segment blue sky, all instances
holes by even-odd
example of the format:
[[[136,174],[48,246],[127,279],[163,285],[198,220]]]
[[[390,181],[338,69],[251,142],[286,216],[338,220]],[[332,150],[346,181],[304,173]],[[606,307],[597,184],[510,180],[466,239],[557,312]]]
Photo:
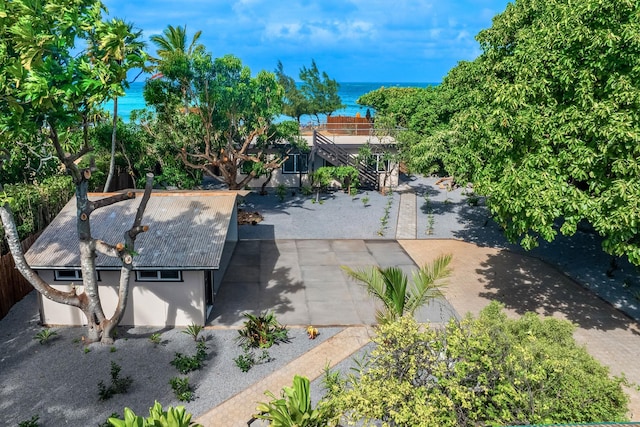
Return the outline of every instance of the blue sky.
[[[231,53],[239,57],[254,73],[263,69],[273,72],[279,60],[283,62],[285,73],[297,79],[299,68],[309,65],[314,58],[319,68],[340,82],[439,82],[459,60],[473,60],[480,52],[475,36],[480,30],[491,26],[492,17],[506,9],[507,0],[293,0],[239,0],[231,1],[209,0],[103,0],[112,16],[124,19],[143,31],[145,39],[154,34],[161,34],[167,25],[186,25],[190,37],[196,30],[203,30],[200,40],[215,57]]]

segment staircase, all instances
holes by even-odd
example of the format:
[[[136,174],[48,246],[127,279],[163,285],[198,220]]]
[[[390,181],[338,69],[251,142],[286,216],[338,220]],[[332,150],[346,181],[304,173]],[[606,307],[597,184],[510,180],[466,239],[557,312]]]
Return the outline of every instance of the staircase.
[[[348,152],[320,133],[314,130],[313,137],[313,152],[329,162],[337,166],[352,166],[359,170],[359,176],[360,186],[364,188],[373,189],[377,190],[379,188],[378,181],[378,174],[375,168],[357,160],[356,156]]]

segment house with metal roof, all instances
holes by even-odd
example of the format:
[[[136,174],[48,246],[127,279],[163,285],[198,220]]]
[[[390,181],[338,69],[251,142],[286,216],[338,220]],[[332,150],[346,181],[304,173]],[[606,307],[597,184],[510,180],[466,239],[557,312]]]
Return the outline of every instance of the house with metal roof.
[[[141,224],[149,226],[149,230],[137,236],[127,308],[120,324],[140,326],[182,326],[194,323],[204,325],[238,238],[236,198],[239,193],[230,191],[218,192],[207,191],[193,192],[159,192],[153,191]],[[49,284],[61,290],[69,290],[73,285],[81,289],[82,281],[76,226],[76,200],[72,199],[25,254],[28,263]],[[91,214],[92,237],[113,244],[123,241],[124,232],[130,228],[135,217],[138,201],[133,199],[100,208]],[[96,261],[100,298],[106,313],[109,317],[116,307],[121,264],[119,259],[97,254]],[[41,319],[45,325],[81,325],[87,323],[83,313],[77,308],[53,302],[39,295]],[[89,194],[91,201],[111,195],[104,193]]]

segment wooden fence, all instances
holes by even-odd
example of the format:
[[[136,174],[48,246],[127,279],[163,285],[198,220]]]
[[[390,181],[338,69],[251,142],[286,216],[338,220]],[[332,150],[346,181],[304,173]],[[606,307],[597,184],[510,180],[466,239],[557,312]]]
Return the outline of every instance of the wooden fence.
[[[371,121],[364,117],[336,116],[327,116],[326,130],[332,134],[343,135],[354,135],[365,136],[370,135],[373,125]]]
[[[16,303],[34,289],[16,269],[12,254],[8,253],[0,257],[0,319],[4,318],[11,308]],[[40,234],[36,234],[29,237],[22,242],[23,251],[26,251],[35,241]]]

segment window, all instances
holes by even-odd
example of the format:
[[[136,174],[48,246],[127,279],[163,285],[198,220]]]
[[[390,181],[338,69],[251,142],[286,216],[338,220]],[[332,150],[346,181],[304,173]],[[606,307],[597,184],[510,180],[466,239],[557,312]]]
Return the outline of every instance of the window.
[[[82,274],[81,270],[54,270],[54,281],[65,281],[82,280]],[[100,274],[97,270],[96,275],[96,280],[100,281]]]
[[[54,274],[55,276],[55,280],[58,281],[81,280],[82,278],[82,272],[79,270],[55,270]]]
[[[308,155],[305,153],[295,154],[289,154],[287,160],[283,163],[282,168],[283,173],[308,173]]]
[[[182,279],[181,271],[177,270],[156,270],[148,271],[136,271],[136,281],[181,281]]]

